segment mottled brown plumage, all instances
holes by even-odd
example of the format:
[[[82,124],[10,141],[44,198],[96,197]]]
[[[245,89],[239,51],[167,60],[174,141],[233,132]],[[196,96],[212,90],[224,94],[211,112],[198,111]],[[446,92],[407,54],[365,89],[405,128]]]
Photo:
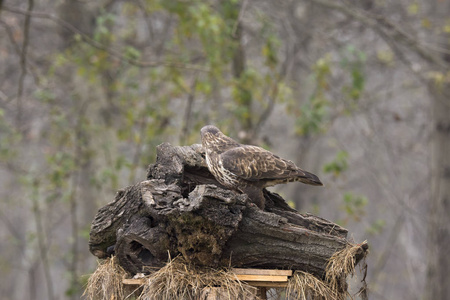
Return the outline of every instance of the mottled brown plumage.
[[[201,128],[201,133],[202,145],[205,150],[208,168],[219,183],[231,189],[237,190],[248,195],[251,201],[263,210],[265,203],[263,192],[263,188],[282,183],[298,181],[306,184],[315,185],[323,185],[317,176],[311,173],[305,171],[296,166],[293,162],[282,158],[260,147],[249,145],[242,145],[222,133],[219,129],[211,125]]]

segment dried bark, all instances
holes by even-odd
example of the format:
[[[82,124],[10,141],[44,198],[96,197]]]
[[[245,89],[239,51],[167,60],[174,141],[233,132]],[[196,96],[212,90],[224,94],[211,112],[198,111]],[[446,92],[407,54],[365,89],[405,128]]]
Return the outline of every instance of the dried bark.
[[[90,251],[99,258],[104,258],[114,252],[123,268],[131,273],[146,272],[153,268],[162,266],[170,256],[183,255],[188,261],[198,265],[213,267],[224,267],[231,266],[303,270],[320,277],[324,276],[326,263],[333,253],[344,248],[348,243],[346,239],[347,230],[327,220],[308,214],[301,214],[289,207],[279,195],[265,191],[267,205],[264,212],[248,201],[248,196],[223,188],[209,172],[204,161],[204,154],[200,145],[174,147],[166,143],[157,147],[157,162],[149,167],[147,180],[141,182],[118,192],[115,200],[99,210],[92,224],[89,243]]]

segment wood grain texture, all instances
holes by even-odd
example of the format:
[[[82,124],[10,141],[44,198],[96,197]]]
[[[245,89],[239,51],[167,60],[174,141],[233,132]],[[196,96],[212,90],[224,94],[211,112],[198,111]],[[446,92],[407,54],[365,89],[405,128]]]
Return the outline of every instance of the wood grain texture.
[[[265,210],[261,210],[248,200],[248,196],[225,188],[217,182],[206,167],[203,150],[200,145],[174,147],[166,143],[158,146],[156,163],[149,167],[147,179],[135,185],[119,191],[114,201],[99,210],[92,224],[89,245],[90,251],[100,259],[115,254],[123,268],[132,274],[141,272],[146,273],[165,264],[169,257],[181,255],[189,262],[200,266],[219,267],[302,270],[322,278],[328,260],[335,252],[344,248],[348,243],[346,239],[347,230],[325,219],[309,214],[301,214],[289,207],[279,195],[263,190],[266,201]]]
[[[232,267],[231,272],[238,275],[264,275],[271,276],[269,275],[288,276],[292,276],[293,273],[292,270],[287,270],[267,269],[254,269],[250,268],[246,269],[238,268],[233,268]]]
[[[278,275],[236,275],[236,278],[241,281],[252,282],[256,281],[261,282],[287,282],[288,280],[288,276]]]

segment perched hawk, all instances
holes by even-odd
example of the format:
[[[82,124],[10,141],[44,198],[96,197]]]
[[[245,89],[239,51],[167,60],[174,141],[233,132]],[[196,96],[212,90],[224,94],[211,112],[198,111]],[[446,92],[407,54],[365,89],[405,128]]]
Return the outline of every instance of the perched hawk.
[[[265,201],[263,194],[263,188],[282,183],[298,181],[306,184],[322,186],[323,185],[317,176],[311,173],[305,171],[296,166],[293,162],[282,158],[260,147],[240,144],[222,133],[219,129],[214,126],[209,125],[201,128],[201,133],[202,145],[205,150],[206,156],[206,162],[209,170],[214,176],[219,183],[231,189],[237,190],[248,195],[252,202],[254,202],[259,208],[264,209]]]

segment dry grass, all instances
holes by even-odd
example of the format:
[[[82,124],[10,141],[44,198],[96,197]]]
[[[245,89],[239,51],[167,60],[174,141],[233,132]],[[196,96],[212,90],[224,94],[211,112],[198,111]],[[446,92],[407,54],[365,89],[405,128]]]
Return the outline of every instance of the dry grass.
[[[346,279],[348,275],[353,276],[355,271],[355,256],[362,251],[361,246],[363,244],[350,244],[342,250],[335,253],[330,259],[327,265],[326,270],[326,275],[325,280],[330,284],[331,288],[337,291],[342,290],[347,290],[346,283]]]
[[[137,300],[169,300],[176,299],[185,300],[204,299],[207,293],[213,291],[215,287],[221,287],[219,292],[221,299],[255,299],[255,288],[238,280],[234,274],[225,270],[218,270],[210,268],[201,268],[188,263],[180,256],[171,260],[162,268],[150,274],[142,286],[142,291]],[[355,255],[365,255],[360,244],[355,245],[349,244],[346,248],[335,253],[330,259],[327,265],[325,280],[321,280],[310,274],[299,270],[291,277],[286,291],[287,299],[312,300],[341,300],[351,297],[347,290],[346,277],[355,274]],[[119,266],[115,257],[110,257],[99,264],[97,269],[90,277],[84,294],[89,300],[100,299],[116,300],[125,298],[123,283],[126,273],[123,268]]]
[[[287,295],[287,299],[310,300],[333,300],[344,299],[342,294],[331,288],[328,284],[312,275],[309,273],[301,271],[297,271],[292,277],[289,282],[286,293]]]
[[[138,298],[140,300],[161,300],[184,299],[200,299],[209,288],[220,287],[224,288],[222,295],[229,299],[253,299],[255,289],[247,284],[237,281],[233,273],[222,270],[216,270],[209,268],[200,268],[189,264],[181,257],[177,257],[171,260],[161,269],[151,274],[148,278],[147,283],[143,285],[143,291]]]
[[[86,289],[83,295],[86,295],[88,299],[92,300],[97,299],[102,299],[115,300],[124,299],[123,279],[126,275],[126,271],[117,263],[117,259],[113,256],[113,257],[105,259],[104,261],[100,262],[95,272],[90,276],[88,280]]]
[[[342,300],[348,298],[352,299],[351,295],[348,293],[346,280],[348,275],[354,276],[355,270],[355,256],[361,254],[365,255],[361,246],[363,244],[348,244],[348,246],[342,250],[335,253],[330,259],[327,265],[325,280],[321,280],[310,274],[302,271],[297,271],[290,280],[288,286],[286,293],[288,299],[313,300]]]

